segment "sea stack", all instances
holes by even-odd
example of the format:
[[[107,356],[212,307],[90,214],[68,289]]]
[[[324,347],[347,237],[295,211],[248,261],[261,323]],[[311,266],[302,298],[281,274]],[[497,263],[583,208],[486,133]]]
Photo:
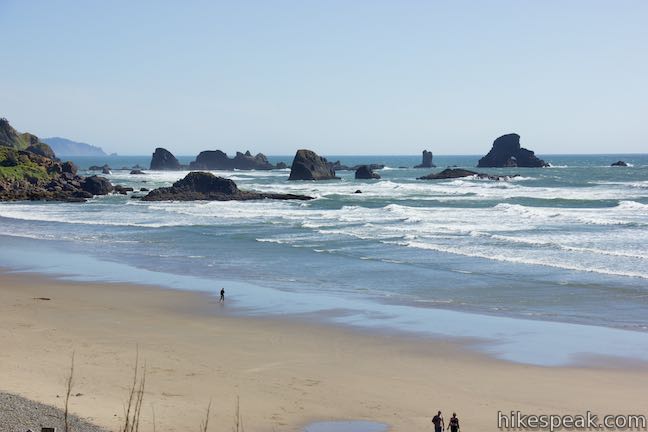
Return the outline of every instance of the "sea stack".
[[[150,170],[180,170],[181,166],[178,160],[172,153],[167,150],[163,148],[156,148],[154,154],[153,152],[152,159],[150,165]]]
[[[321,157],[311,150],[301,149],[297,151],[292,164],[289,180],[322,180],[339,179],[335,174],[335,170],[333,169],[325,158]]]
[[[422,155],[422,163],[420,164],[415,166],[414,168],[429,168],[436,167],[433,163],[433,154],[432,152],[427,150],[423,150]]]
[[[212,151],[202,151],[190,165],[190,169],[221,170],[270,170],[274,168],[265,155],[261,153],[253,156],[249,150],[244,153],[237,152],[235,158],[229,158],[227,154],[219,149]]]
[[[520,135],[513,133],[501,136],[495,140],[489,153],[479,160],[477,167],[494,167],[498,168],[505,167],[546,167],[550,165],[543,160],[536,157],[533,151],[521,147],[520,142]]]

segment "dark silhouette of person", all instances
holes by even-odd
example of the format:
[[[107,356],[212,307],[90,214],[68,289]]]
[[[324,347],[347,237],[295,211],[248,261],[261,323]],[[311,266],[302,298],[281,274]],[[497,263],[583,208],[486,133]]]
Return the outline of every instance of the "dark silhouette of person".
[[[435,415],[432,419],[432,423],[434,424],[435,432],[442,432],[445,428],[445,424],[442,415],[441,411],[438,411],[437,415]]]
[[[456,413],[453,413],[453,414],[449,421],[449,427],[451,432],[458,432],[460,427],[459,424],[459,420],[456,416]]]
[[[225,291],[223,287],[220,292],[220,298],[219,302],[222,303],[224,303],[225,299]]]

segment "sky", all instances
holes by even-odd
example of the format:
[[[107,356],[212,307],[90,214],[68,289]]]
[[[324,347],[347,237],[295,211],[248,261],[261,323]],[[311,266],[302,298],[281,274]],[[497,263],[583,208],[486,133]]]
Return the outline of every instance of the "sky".
[[[438,154],[485,154],[496,137],[513,131],[521,135],[522,144],[539,154],[572,153],[644,153],[648,151],[648,1],[556,1],[417,1],[413,0],[171,1],[0,0],[0,111],[19,131],[29,131],[41,137],[60,136],[96,145],[120,154],[150,154],[158,145],[180,155],[194,155],[207,148],[288,156],[299,148],[309,148],[321,154],[419,154],[423,148]]]

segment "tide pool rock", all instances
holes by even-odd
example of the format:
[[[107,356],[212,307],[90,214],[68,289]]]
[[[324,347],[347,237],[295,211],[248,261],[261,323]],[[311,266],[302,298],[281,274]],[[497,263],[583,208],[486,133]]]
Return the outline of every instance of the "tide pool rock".
[[[191,172],[184,178],[177,181],[171,187],[159,188],[149,192],[143,199],[145,201],[193,201],[197,200],[218,201],[229,201],[233,200],[242,201],[267,199],[286,200],[310,200],[314,198],[305,195],[264,193],[240,190],[234,181],[221,177],[216,176],[208,172]]]
[[[483,173],[480,173],[469,170],[458,168],[449,168],[437,173],[432,173],[426,176],[419,177],[418,180],[439,180],[459,178],[470,177],[474,177],[482,179],[495,180],[507,180],[514,177],[518,176],[517,174],[512,176],[503,176],[491,175]]]
[[[382,177],[381,176],[373,171],[370,166],[366,165],[362,165],[357,168],[357,169],[355,173],[355,178],[358,179],[379,179]]]

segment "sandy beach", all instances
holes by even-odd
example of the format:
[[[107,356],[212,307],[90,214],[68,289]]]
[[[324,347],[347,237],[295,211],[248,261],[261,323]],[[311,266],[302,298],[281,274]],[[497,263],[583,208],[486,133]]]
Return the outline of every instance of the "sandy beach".
[[[173,431],[197,430],[211,398],[212,404],[211,431],[232,429],[237,396],[246,431],[299,431],[311,421],[361,419],[388,423],[393,431],[433,430],[429,419],[440,408],[447,419],[456,410],[465,431],[497,431],[497,411],[519,410],[525,413],[580,414],[590,410],[599,415],[645,413],[648,371],[646,367],[608,364],[603,367],[540,367],[508,363],[473,352],[456,341],[415,338],[358,331],[295,320],[234,316],[211,295],[141,286],[67,282],[28,274],[1,273],[0,286],[0,390],[60,407],[73,351],[76,357],[73,392],[70,407],[75,414],[115,431],[119,427],[132,375],[136,346],[148,369],[141,430],[151,430],[154,411],[158,430]]]

